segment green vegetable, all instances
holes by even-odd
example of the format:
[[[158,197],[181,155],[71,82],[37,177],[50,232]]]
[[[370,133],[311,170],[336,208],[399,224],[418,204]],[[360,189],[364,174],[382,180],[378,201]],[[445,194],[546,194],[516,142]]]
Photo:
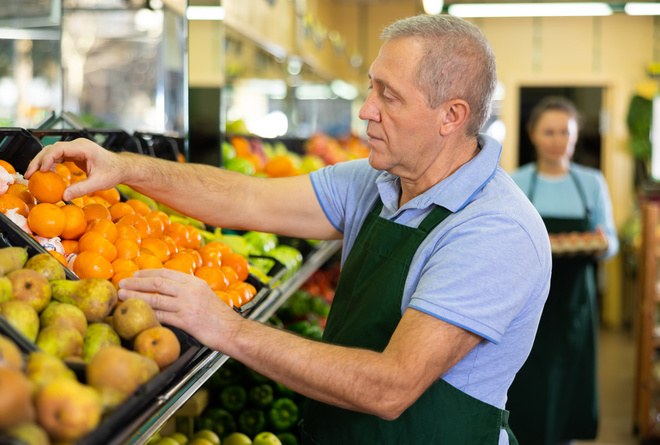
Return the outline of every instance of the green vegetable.
[[[280,440],[282,444],[283,445],[296,445],[300,444],[297,438],[293,433],[288,432],[285,432],[277,434],[277,436]]]
[[[264,383],[253,387],[249,389],[248,394],[248,398],[251,403],[255,406],[259,408],[265,408],[269,406],[274,400],[273,395],[273,389],[268,383]]]
[[[266,423],[264,412],[259,409],[248,409],[241,413],[238,418],[238,422],[239,430],[251,437],[256,435],[264,430]]]
[[[244,374],[244,365],[237,361],[230,358],[213,374],[209,380],[209,384],[212,388],[219,389],[239,382]]]
[[[280,398],[273,402],[273,403],[267,414],[270,425],[277,431],[285,431],[292,427],[298,420],[298,406],[290,398]]]
[[[229,411],[234,412],[240,411],[245,408],[247,401],[247,393],[245,389],[241,386],[236,384],[225,387],[220,394],[220,400],[223,407]]]
[[[221,439],[236,431],[236,422],[232,414],[225,409],[214,407],[206,410],[205,415],[212,423],[210,429],[216,433]]]

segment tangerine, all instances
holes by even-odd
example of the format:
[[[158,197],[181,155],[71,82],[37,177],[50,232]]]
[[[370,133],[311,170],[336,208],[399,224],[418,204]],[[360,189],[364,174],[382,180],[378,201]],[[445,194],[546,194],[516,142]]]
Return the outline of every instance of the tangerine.
[[[130,271],[120,271],[114,273],[111,279],[111,282],[115,287],[117,290],[119,282],[125,278],[128,278],[133,276],[134,272]],[[121,299],[118,303],[119,304],[121,303]]]
[[[239,254],[235,253],[230,253],[222,257],[222,265],[230,267],[236,271],[239,281],[245,281],[249,274],[249,264],[246,258]]]
[[[206,281],[210,288],[215,291],[224,291],[229,285],[228,281],[224,274],[219,267],[207,266],[201,266],[195,270],[194,275]]]
[[[61,238],[69,240],[74,240],[79,238],[84,234],[87,229],[87,222],[84,211],[79,207],[74,204],[68,204],[61,207],[66,217],[66,223],[64,229],[60,235]]]
[[[28,182],[28,189],[35,199],[40,202],[53,204],[61,201],[66,185],[63,179],[58,174],[53,171],[41,172],[43,171],[37,171],[33,173]]]
[[[191,256],[193,256],[192,257],[194,261],[194,267],[197,268],[201,266],[202,259],[201,256],[197,250],[193,249],[189,249],[185,248],[187,249],[182,249],[181,253],[187,254]]]
[[[58,252],[54,250],[49,250],[49,253],[57,259],[63,266],[68,268],[68,264],[65,256]]]
[[[138,266],[134,261],[124,258],[116,258],[112,263],[113,268],[115,275],[119,272],[123,272],[128,271],[132,273],[140,270]]]
[[[128,200],[127,199],[126,204],[130,205],[134,210],[136,214],[138,214],[142,216],[144,216],[151,212],[152,210],[147,204],[142,201],[141,201],[137,199],[133,198]]]
[[[228,254],[233,252],[231,248],[228,244],[225,243],[220,241],[212,241],[205,244],[205,246],[207,246],[212,247],[218,250],[222,253],[222,255]]]
[[[117,257],[126,259],[130,260],[134,260],[139,254],[139,245],[134,241],[130,239],[124,238],[120,238],[115,242],[115,246],[117,249]]]
[[[125,202],[119,202],[110,206],[109,210],[110,212],[112,222],[116,222],[124,216],[130,214],[135,214],[135,210],[130,205]]]
[[[37,202],[30,192],[27,185],[19,183],[9,184],[6,194],[16,196],[27,204],[28,204],[29,209],[38,203]]]
[[[150,233],[150,229],[149,225],[147,221],[143,216],[136,214],[131,214],[121,217],[116,223],[118,227],[122,225],[128,225],[132,226],[137,229],[141,240],[143,240],[148,237]]]
[[[59,237],[64,230],[66,225],[66,215],[62,209],[54,204],[48,203],[39,203],[30,210],[27,219],[29,228],[37,235],[47,238]]]
[[[234,306],[233,302],[230,297],[226,292],[222,291],[215,291],[215,294],[230,307],[233,308]]]
[[[220,267],[222,264],[222,253],[215,246],[205,245],[198,248],[197,251],[200,255],[201,259],[201,266],[213,266]]]
[[[104,218],[105,219],[111,219],[110,213],[108,209],[101,204],[97,203],[88,203],[90,204],[85,204],[82,208],[85,214],[86,219],[88,223],[96,219]],[[84,198],[83,201],[84,204]]]
[[[172,238],[177,247],[182,248],[186,248],[190,240],[190,235],[186,227],[183,223],[179,222],[171,222],[163,234]]]
[[[64,249],[66,255],[79,253],[79,249],[78,242],[77,240],[71,240],[65,239],[61,241],[61,243]]]
[[[240,281],[239,280],[238,275],[236,271],[230,267],[226,266],[221,266],[221,269],[225,276],[228,280],[230,284],[234,282]]]
[[[4,168],[9,174],[15,174],[16,172],[15,168],[8,162],[4,160],[0,160],[0,167]]]
[[[79,238],[79,248],[80,252],[93,251],[98,253],[111,262],[117,258],[117,249],[114,244],[113,244],[100,233],[95,231],[88,231]]]
[[[231,291],[233,290],[239,293],[243,296],[243,301],[248,302],[252,300],[257,293],[256,288],[252,285],[248,283],[240,281],[238,281],[231,284],[227,287],[227,291]]]
[[[296,169],[294,164],[290,157],[286,155],[278,155],[280,156],[275,156],[268,161],[263,170],[268,176],[273,177],[284,177],[291,176],[296,174]]]
[[[118,239],[126,239],[130,240],[134,242],[139,246],[141,243],[141,239],[140,234],[136,228],[131,225],[127,224],[121,225],[116,225],[118,233]]]
[[[98,232],[104,236],[109,242],[114,244],[118,238],[118,230],[114,222],[104,218],[100,218],[92,221],[87,225],[87,231],[93,231]]]
[[[71,172],[67,166],[61,163],[58,163],[54,165],[54,170],[63,180],[67,186],[71,184]]]
[[[113,205],[120,202],[121,197],[119,191],[115,188],[104,190],[100,190],[93,193],[93,195],[101,198],[105,201],[110,205]]]
[[[177,253],[179,251],[179,247],[177,245],[171,237],[166,235],[164,235],[159,238],[162,240],[167,244],[169,249],[170,249],[171,254]]]
[[[136,259],[135,257],[135,262],[141,270],[146,269],[158,269],[163,268],[163,263],[152,253],[148,250],[145,249],[143,252],[142,250]]]
[[[186,228],[188,232],[189,236],[189,240],[186,247],[190,248],[195,249],[201,246],[202,240],[202,236],[199,230],[195,227],[189,224]]]
[[[150,217],[148,213],[145,217],[149,225],[150,229],[150,233],[149,237],[154,238],[159,238],[164,234],[165,226],[161,219],[153,216]]]
[[[188,258],[181,256],[180,257],[174,258],[167,261],[163,265],[163,267],[174,270],[180,271],[189,274],[194,274],[194,270],[191,258]]]
[[[141,247],[148,249],[163,263],[170,259],[171,255],[170,251],[166,243],[160,239],[154,238],[146,238],[142,240]]]
[[[6,214],[8,210],[16,209],[18,214],[27,217],[30,210],[28,204],[15,195],[4,194],[0,196],[0,211]]]
[[[161,220],[165,229],[168,227],[171,222],[169,215],[163,211],[159,210],[153,210],[146,215],[144,216],[148,219],[153,218],[157,218]]]
[[[110,279],[114,273],[112,265],[110,261],[99,253],[92,251],[82,251],[77,255],[73,264],[73,271],[80,279],[93,278],[97,278]]]
[[[248,303],[243,298],[243,294],[234,290],[228,290],[226,292],[229,298],[232,302],[233,303],[233,307],[240,308],[244,303]]]

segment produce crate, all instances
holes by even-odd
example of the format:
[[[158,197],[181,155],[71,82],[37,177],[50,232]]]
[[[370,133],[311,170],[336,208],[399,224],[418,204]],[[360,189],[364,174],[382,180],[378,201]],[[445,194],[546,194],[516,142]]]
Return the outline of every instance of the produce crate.
[[[119,152],[126,151],[139,154],[144,154],[141,143],[137,137],[126,132],[126,131],[115,129],[101,129],[87,128],[85,130],[94,141],[101,146],[113,152]]]

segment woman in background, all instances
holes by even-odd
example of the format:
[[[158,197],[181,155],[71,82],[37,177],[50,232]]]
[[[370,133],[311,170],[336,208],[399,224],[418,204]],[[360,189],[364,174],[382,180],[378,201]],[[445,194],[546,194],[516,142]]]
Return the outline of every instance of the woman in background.
[[[591,232],[600,234],[602,242],[594,248],[585,243],[574,248],[570,254],[553,254],[553,267],[550,292],[542,314],[536,338],[529,358],[516,376],[508,394],[507,408],[511,414],[510,424],[521,445],[548,445],[567,444],[576,439],[592,439],[596,437],[598,422],[598,398],[596,368],[596,354],[598,319],[595,267],[597,262],[614,256],[618,250],[618,241],[612,215],[612,208],[607,185],[600,171],[571,162],[578,136],[578,111],[569,100],[559,97],[546,97],[532,110],[528,124],[528,133],[537,153],[537,161],[521,167],[510,175],[538,210],[550,235]]]

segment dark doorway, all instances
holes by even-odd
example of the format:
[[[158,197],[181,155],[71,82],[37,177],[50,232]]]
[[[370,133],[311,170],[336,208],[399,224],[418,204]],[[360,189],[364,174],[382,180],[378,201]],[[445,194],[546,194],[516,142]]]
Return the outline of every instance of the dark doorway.
[[[602,102],[602,87],[521,87],[520,92],[519,153],[519,166],[536,160],[536,155],[527,132],[527,121],[532,108],[542,99],[547,96],[562,96],[567,98],[575,104],[581,117],[579,135],[573,159],[575,163],[600,169],[601,160],[600,114]]]

